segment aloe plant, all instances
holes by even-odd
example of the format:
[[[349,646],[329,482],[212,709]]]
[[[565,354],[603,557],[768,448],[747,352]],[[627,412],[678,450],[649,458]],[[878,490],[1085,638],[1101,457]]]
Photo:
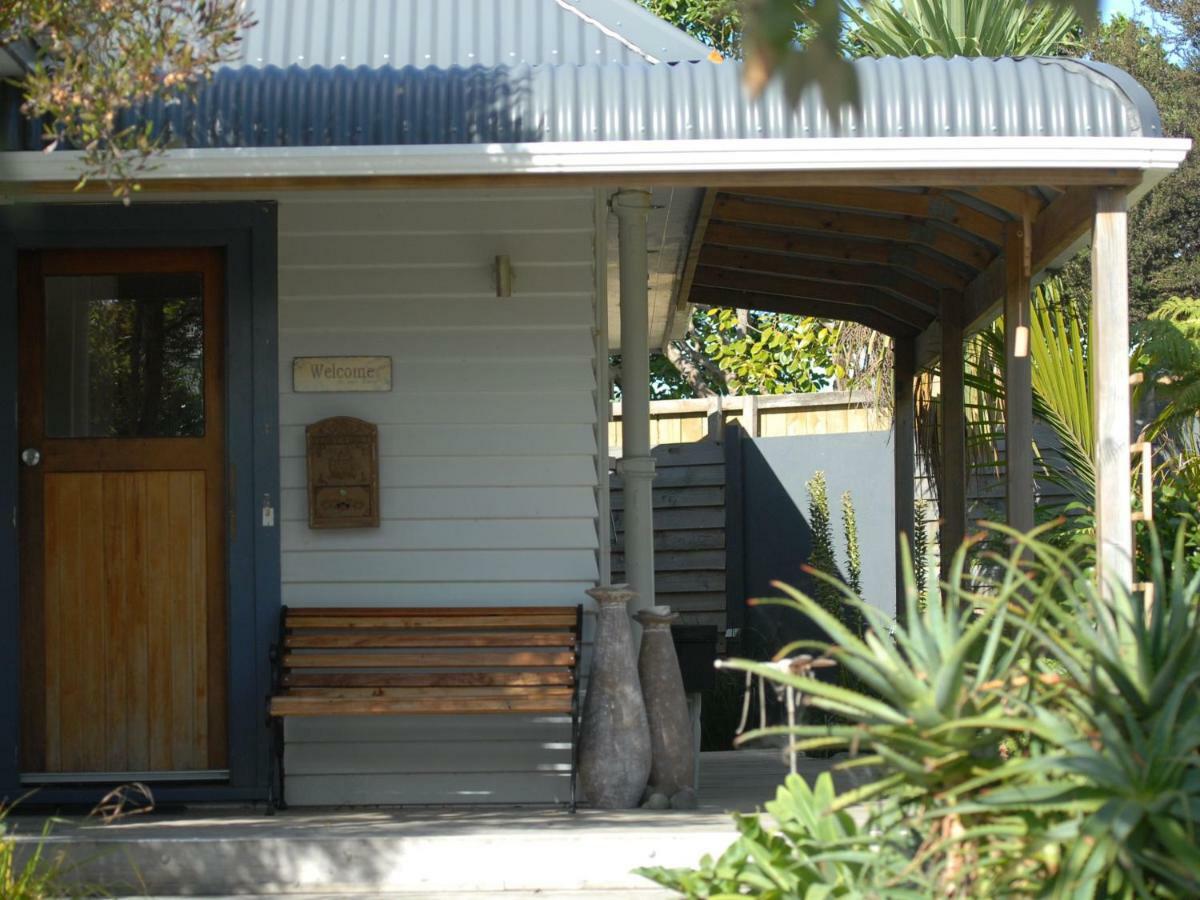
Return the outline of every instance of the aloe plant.
[[[797,643],[780,652],[792,666],[737,660],[727,665],[797,689],[811,706],[836,714],[842,724],[768,727],[743,738],[787,734],[803,749],[847,748],[854,757],[845,766],[872,766],[875,779],[847,793],[802,795],[836,821],[852,806],[866,804],[868,819],[857,832],[817,835],[821,816],[773,844],[768,825],[743,826],[740,844],[707,868],[671,875],[673,886],[688,884],[692,896],[892,896],[883,881],[898,890],[926,890],[925,896],[1200,897],[1200,575],[1187,575],[1183,533],[1167,557],[1155,543],[1153,604],[1112,584],[1097,588],[1077,549],[1061,549],[1043,541],[1045,529],[1027,536],[993,525],[1011,552],[993,560],[994,580],[981,587],[965,587],[962,575],[972,548],[959,548],[948,580],[918,612],[912,563],[905,550],[909,614],[897,623],[842,587],[845,602],[858,607],[871,627],[859,638],[811,597],[780,585],[781,597],[767,601],[793,607],[819,623],[830,641]],[[881,851],[879,867],[867,875],[814,865],[817,841],[828,840],[831,852],[856,860],[864,832]],[[814,678],[812,669],[831,660],[853,674],[863,691]],[[817,887],[798,877],[815,871],[826,879]],[[764,880],[755,865],[766,860],[775,874]],[[906,863],[883,863],[903,847]],[[783,884],[806,887],[788,894]]]

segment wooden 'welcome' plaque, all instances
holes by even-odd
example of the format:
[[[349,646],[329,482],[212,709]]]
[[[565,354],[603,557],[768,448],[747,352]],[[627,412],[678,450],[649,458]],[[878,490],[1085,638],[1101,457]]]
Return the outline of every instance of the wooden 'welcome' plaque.
[[[351,417],[334,417],[322,420],[306,427],[309,523],[312,529],[379,527],[378,429],[376,425]]]

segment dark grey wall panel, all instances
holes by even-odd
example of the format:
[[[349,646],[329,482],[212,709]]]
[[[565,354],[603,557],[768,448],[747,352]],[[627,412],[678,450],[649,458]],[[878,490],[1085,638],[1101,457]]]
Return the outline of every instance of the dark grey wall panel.
[[[747,598],[780,596],[770,583],[777,580],[808,590],[813,581],[800,570],[811,556],[812,540],[806,482],[819,470],[826,473],[837,559],[844,566],[845,555],[840,498],[849,489],[855,505],[863,564],[864,597],[890,614],[894,608],[895,539],[892,446],[890,432],[864,432],[860,433],[759,438],[742,440],[745,570]],[[756,655],[776,650],[783,642],[800,637],[820,638],[799,615],[776,606],[747,609],[743,651]]]

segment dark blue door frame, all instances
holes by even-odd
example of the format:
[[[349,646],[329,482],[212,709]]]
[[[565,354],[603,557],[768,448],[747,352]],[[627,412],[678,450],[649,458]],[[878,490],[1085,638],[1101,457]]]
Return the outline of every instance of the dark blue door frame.
[[[277,218],[273,202],[169,204],[139,200],[128,208],[117,205],[21,205],[0,209],[0,799],[20,797],[27,789],[19,784],[19,730],[20,724],[18,520],[17,365],[17,257],[21,251],[47,248],[216,247],[224,250],[226,273],[226,415],[228,476],[235,502],[236,521],[243,524],[228,537],[228,667],[229,783],[154,786],[154,795],[161,802],[196,800],[248,800],[265,798],[268,781],[269,746],[265,704],[270,678],[268,655],[280,607],[280,541],[278,527],[263,527],[260,512],[264,496],[279,504],[277,292]],[[30,802],[89,803],[109,788],[42,788]]]

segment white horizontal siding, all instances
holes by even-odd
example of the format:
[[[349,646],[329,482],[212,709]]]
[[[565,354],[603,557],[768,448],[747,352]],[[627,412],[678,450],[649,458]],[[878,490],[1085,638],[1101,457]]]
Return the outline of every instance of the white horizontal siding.
[[[400,487],[480,487],[591,486],[595,477],[594,457],[579,454],[558,456],[532,456],[516,458],[479,456],[450,458],[442,457],[383,457],[394,467],[397,478],[393,483]],[[303,488],[306,483],[306,460],[302,457],[285,457],[282,461],[281,476],[283,488]]]
[[[579,397],[591,397],[591,391],[560,392],[460,393],[438,395],[434,397],[394,390],[381,402],[381,395],[368,393],[342,394],[327,393],[313,394],[280,393],[280,413],[282,421],[290,424],[308,417],[321,418],[332,415],[349,415],[368,418],[379,413],[385,402],[388,414],[395,417],[391,424],[410,421],[414,424],[454,424],[469,422],[482,428],[492,424],[520,424],[535,425],[544,423],[585,424],[594,422],[594,412]],[[392,449],[380,445],[381,455]],[[336,343],[331,336],[326,336],[327,343]]]
[[[391,355],[400,361],[427,362],[435,366],[447,366],[461,361],[480,362],[542,361],[549,365],[562,361],[586,359],[593,355],[591,327],[548,329],[519,329],[513,321],[508,328],[482,331],[433,329],[415,330],[401,335],[393,331],[363,330],[352,337],[337,330],[337,317],[332,315],[329,330],[280,331],[290,356],[333,355],[349,345],[355,348],[355,355]],[[420,390],[420,385],[400,385],[403,390]],[[436,370],[427,374],[426,381],[436,381]],[[337,309],[338,303],[332,301],[327,305],[331,312]]]
[[[290,605],[575,605],[597,578],[597,470],[594,235],[595,201],[592,192],[512,191],[284,195],[279,208],[281,531],[283,550],[283,601]],[[565,717],[454,716],[294,720],[287,723],[288,800],[294,804],[355,803],[545,802],[566,799],[570,728]],[[381,527],[375,529],[312,531],[307,524],[304,426],[335,414],[359,417],[379,426]],[[387,355],[394,361],[391,393],[297,393],[292,390],[292,361],[296,356]],[[495,297],[492,262],[499,253],[511,257],[514,291],[510,298]]]
[[[425,330],[500,329],[511,327],[514,320],[527,321],[527,327],[536,331],[561,328],[578,329],[580,321],[591,314],[590,294],[559,294],[514,302],[493,298],[488,300],[447,298],[448,294],[434,291],[418,295],[410,273],[389,276],[390,290],[394,292],[396,277],[405,277],[406,303],[398,305],[392,295],[364,297],[360,294],[348,295],[325,291],[312,298],[298,297],[281,312],[280,325],[289,331],[326,333],[332,325],[340,332],[370,331],[395,331],[406,335]],[[336,283],[359,287],[367,273],[350,270],[339,270],[327,276]],[[321,279],[303,271],[296,276],[309,289],[319,285]],[[327,307],[330,302],[336,303],[338,311],[336,322],[331,322]],[[451,273],[430,275],[431,280],[450,281]],[[491,285],[490,271],[480,279]],[[411,365],[408,374],[420,377]],[[429,303],[416,302],[428,297]]]
[[[284,583],[282,587],[282,601],[289,606],[325,606],[334,605],[369,606],[444,606],[477,605],[537,606],[559,604],[564,595],[579,596],[595,584],[594,578],[583,581],[525,582],[517,592],[511,584],[492,580],[451,582],[441,579],[433,582],[318,582]]]
[[[455,458],[483,456],[524,456],[530,454],[590,455],[595,452],[594,427],[590,424],[554,424],[538,423],[536,430],[524,425],[501,424],[482,429],[473,423],[449,423],[437,424],[406,423],[378,425],[381,455],[392,456]],[[304,426],[299,425],[281,427],[280,443],[283,456],[303,456],[305,452]]]
[[[590,521],[596,517],[596,497],[591,489],[579,487],[419,488],[394,488],[382,487],[380,493],[381,516],[385,519],[469,519],[492,518],[584,518]],[[306,493],[302,488],[283,489],[281,500],[284,520],[307,520]],[[384,484],[388,483],[385,460],[381,460],[380,477]]]
[[[492,580],[514,583],[580,581],[595,573],[595,553],[589,550],[456,550],[388,551],[308,550],[291,555],[287,560],[285,582],[296,581],[330,583],[330,572],[339,572],[338,584],[357,581],[399,583],[410,581],[430,583],[439,581],[449,586],[460,580]]]

